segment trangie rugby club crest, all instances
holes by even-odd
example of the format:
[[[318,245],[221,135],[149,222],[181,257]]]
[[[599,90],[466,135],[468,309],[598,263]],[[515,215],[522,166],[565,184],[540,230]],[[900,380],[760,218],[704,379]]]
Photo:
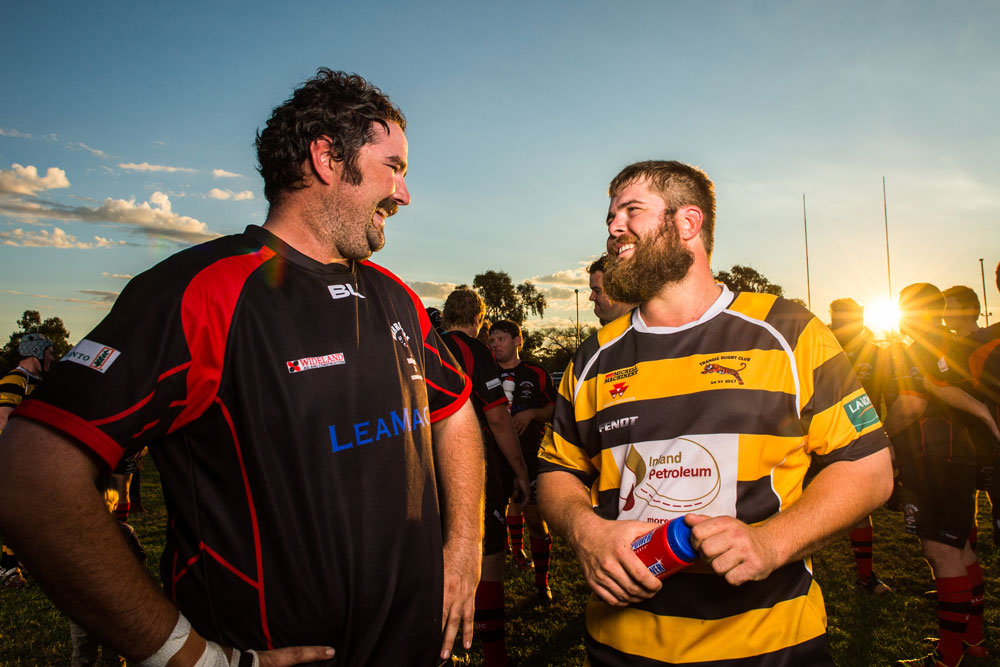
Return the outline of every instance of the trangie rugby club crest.
[[[745,385],[741,372],[745,371],[750,360],[749,357],[733,355],[727,355],[701,362],[702,367],[701,375],[719,374],[722,378],[712,380],[709,384],[730,384]]]

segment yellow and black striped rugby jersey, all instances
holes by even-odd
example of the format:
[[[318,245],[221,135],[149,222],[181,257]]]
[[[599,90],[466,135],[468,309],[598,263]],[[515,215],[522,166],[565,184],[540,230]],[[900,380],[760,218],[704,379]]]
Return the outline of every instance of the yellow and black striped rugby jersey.
[[[714,516],[729,515],[751,524],[763,521],[798,500],[809,463],[817,457],[821,465],[866,457],[889,444],[876,413],[833,334],[815,316],[793,302],[764,294],[731,292],[724,287],[718,299],[698,321],[676,328],[646,326],[637,309],[608,325],[582,344],[563,377],[553,419],[553,436],[540,455],[540,472],[569,471],[591,488],[595,511],[601,516],[659,523],[693,512]],[[588,608],[586,645],[592,665],[830,665],[825,632],[827,614],[808,559],[783,566],[764,581],[733,587],[720,577],[698,566],[665,580],[659,595],[627,608],[613,608],[593,596]]]
[[[37,386],[41,382],[41,378],[37,377],[18,365],[0,380],[0,407],[16,408]]]

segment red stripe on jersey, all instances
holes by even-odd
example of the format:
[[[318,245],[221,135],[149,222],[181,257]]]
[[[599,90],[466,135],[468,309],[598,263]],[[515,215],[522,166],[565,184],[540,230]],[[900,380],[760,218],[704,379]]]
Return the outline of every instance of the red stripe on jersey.
[[[421,340],[425,340],[432,328],[430,321],[422,302],[417,294],[403,281],[397,276],[387,269],[368,260],[363,260],[360,263],[381,273],[400,285],[407,293],[413,302],[418,315],[421,329]]]
[[[190,282],[183,295],[181,306],[182,323],[192,363],[187,375],[187,405],[170,426],[168,433],[173,432],[198,418],[213,403],[220,383],[226,345],[233,315],[246,281],[253,272],[275,255],[274,251],[265,246],[252,253],[222,259],[200,271]]]
[[[505,408],[508,408],[508,404],[505,396],[498,399],[492,403],[483,406],[483,413],[487,412],[494,408],[502,406]]]
[[[131,414],[145,405],[152,399],[156,392],[155,388],[150,394],[131,407],[113,416],[91,421],[92,425],[99,426],[119,420]],[[168,370],[163,373],[156,379],[156,385],[164,379],[189,367],[191,363],[190,361]]]
[[[466,381],[461,394],[458,399],[447,406],[436,411],[431,412],[430,417],[432,423],[434,423],[448,417],[457,412],[468,399],[471,393],[471,382]]]
[[[219,398],[215,396],[214,401],[219,407],[227,423],[230,430],[234,446],[238,459],[245,490],[252,528],[257,574],[256,578],[259,601],[262,630],[269,650],[274,648],[268,627],[266,610],[260,532],[254,503],[239,441],[232,418],[226,406]]]
[[[92,424],[69,412],[38,400],[28,398],[12,414],[12,416],[29,418],[55,428],[74,438],[85,445],[107,463],[114,470],[125,450],[105,433]]]
[[[444,388],[439,386],[430,380],[426,378],[425,379],[428,385],[441,392],[456,398],[461,398],[461,395],[450,391]],[[464,393],[471,393],[471,383],[466,382],[464,389],[469,391],[465,391]]]
[[[432,352],[438,357],[441,362],[442,366],[452,371],[461,376],[467,375],[460,369],[456,368],[450,364],[441,357],[440,351],[433,346],[425,342],[424,346]]]
[[[256,582],[229,562],[217,552],[207,545],[202,542],[199,546],[204,551],[210,555],[214,559],[246,583],[255,589],[259,589],[258,583]]]
[[[983,372],[987,359],[1000,345],[1000,339],[996,339],[985,344],[976,349],[971,355],[969,359],[969,369],[975,386],[979,385],[981,381]]]

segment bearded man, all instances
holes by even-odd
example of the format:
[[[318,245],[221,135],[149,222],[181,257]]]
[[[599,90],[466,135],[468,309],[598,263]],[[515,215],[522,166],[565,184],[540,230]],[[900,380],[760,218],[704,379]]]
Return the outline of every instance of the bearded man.
[[[830,330],[801,306],[768,294],[734,293],[714,281],[710,266],[715,212],[714,186],[701,170],[676,162],[654,161],[629,165],[611,183],[607,221],[612,255],[603,282],[611,299],[640,303],[630,316],[610,323],[582,344],[566,372],[555,407],[552,438],[540,455],[539,503],[547,520],[573,547],[593,594],[588,608],[585,643],[591,665],[833,665],[825,633],[826,616],[819,587],[813,579],[809,555],[887,500],[893,485],[888,444],[877,415]],[[693,566],[661,582],[631,550],[633,541],[669,520],[684,520],[692,529],[691,544],[701,558]],[[814,459],[822,469],[806,489],[802,480]]]
[[[129,282],[106,318],[54,367],[50,378],[15,411],[0,443],[0,528],[52,600],[82,627],[142,667],[333,665],[368,665],[430,665],[449,658],[457,631],[471,646],[475,591],[480,571],[483,512],[483,450],[477,419],[468,399],[471,387],[434,329],[417,295],[390,272],[367,259],[384,245],[386,220],[408,203],[406,118],[388,97],[362,77],[323,68],[275,110],[255,142],[269,210],[264,224],[177,253]],[[147,445],[161,475],[168,516],[167,541],[161,564],[162,590],[133,557],[93,483],[98,475]],[[40,495],[47,498],[26,518],[16,511]]]

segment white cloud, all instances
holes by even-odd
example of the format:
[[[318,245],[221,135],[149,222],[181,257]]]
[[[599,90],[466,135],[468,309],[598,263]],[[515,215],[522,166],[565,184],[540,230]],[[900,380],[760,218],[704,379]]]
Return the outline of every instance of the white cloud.
[[[458,286],[454,283],[422,281],[406,282],[415,293],[422,298],[440,299],[444,299]]]
[[[83,299],[68,297],[62,297],[50,295],[33,293],[26,293],[14,290],[2,290],[3,292],[14,295],[30,297],[36,299],[47,299],[57,301],[89,305],[107,310],[110,306],[114,299],[108,300],[106,294],[111,294],[88,290],[81,290],[82,293],[91,293],[95,295],[95,298]]]
[[[25,231],[19,228],[13,230],[9,232],[0,232],[0,237],[5,245],[19,247],[45,247],[86,249],[111,247],[121,245],[125,245],[125,241],[116,242],[96,235],[93,242],[77,241],[76,237],[55,226],[51,233],[47,230],[33,231]]]
[[[168,195],[158,191],[150,197],[149,202],[136,203],[134,198],[127,200],[107,198],[101,205],[95,208],[84,206],[70,207],[48,202],[31,202],[18,199],[0,199],[0,213],[31,220],[42,219],[69,220],[95,223],[108,222],[130,226],[134,232],[153,238],[183,243],[198,243],[221,236],[207,230],[206,224],[194,218],[173,213]]]
[[[523,328],[528,329],[563,328],[576,327],[576,321],[568,318],[554,317],[549,318],[526,320],[522,325]],[[581,326],[585,323],[582,319]]]
[[[536,277],[530,280],[537,284],[565,285],[574,287],[585,286],[589,286],[589,278],[585,266],[574,269],[561,270],[554,273]]]
[[[120,293],[111,291],[99,290],[79,290],[80,293],[91,295],[95,300],[111,304],[116,300]]]
[[[96,157],[105,158],[109,157],[106,153],[98,149],[93,148],[81,142],[72,142],[68,145],[71,147],[78,148],[85,150],[89,152]]]
[[[104,277],[125,280],[131,280],[134,276],[127,274],[121,274],[113,273],[103,272],[100,274]]]
[[[237,201],[252,200],[254,197],[253,193],[249,190],[238,192],[234,192],[230,190],[225,190],[214,188],[207,193],[207,197],[218,200],[230,200]]]
[[[4,128],[0,128],[0,136],[6,136],[18,138],[32,139],[33,135],[26,133],[21,132],[13,129]]]
[[[242,177],[242,175],[237,173],[231,172],[221,169],[213,169],[212,173],[215,178],[235,178]]]
[[[39,176],[37,168],[31,165],[25,167],[15,162],[10,170],[0,170],[0,193],[19,194],[32,196],[39,191],[58,188],[66,188],[70,185],[64,170],[54,167],[49,168],[43,178]]]
[[[192,168],[177,167],[160,165],[154,165],[144,162],[142,163],[119,163],[118,167],[124,170],[142,172],[158,172],[175,173],[179,172],[190,173],[194,173],[197,171]]]
[[[547,299],[554,300],[574,299],[575,295],[574,289],[563,287],[542,287],[538,289]],[[589,292],[585,295],[589,298]]]

